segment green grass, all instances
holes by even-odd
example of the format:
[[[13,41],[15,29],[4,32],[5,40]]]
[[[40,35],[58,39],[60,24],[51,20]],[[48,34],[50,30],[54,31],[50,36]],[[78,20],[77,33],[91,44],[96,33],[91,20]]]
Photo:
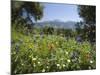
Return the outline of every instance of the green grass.
[[[38,34],[33,35],[29,36],[25,35],[20,32],[19,32],[14,29],[12,29],[12,37],[11,42],[12,40],[11,49],[11,63],[12,71],[13,75],[15,73],[19,74],[24,73],[29,73],[46,72],[50,72],[63,71],[80,70],[91,69],[95,69],[96,67],[96,61],[95,46],[91,47],[90,43],[86,41],[82,43],[77,43],[74,38],[70,38],[69,40],[66,40],[66,38],[60,36],[54,35],[44,35],[42,36]]]

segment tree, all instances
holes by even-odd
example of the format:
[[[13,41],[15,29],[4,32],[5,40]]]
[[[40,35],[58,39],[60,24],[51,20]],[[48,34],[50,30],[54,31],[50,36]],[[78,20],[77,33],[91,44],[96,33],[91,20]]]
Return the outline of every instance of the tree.
[[[83,18],[84,25],[84,29],[83,30],[85,35],[83,36],[88,36],[87,39],[91,42],[95,42],[94,38],[95,39],[96,38],[95,33],[96,35],[96,28],[95,30],[96,26],[96,7],[94,6],[86,6],[82,5],[80,6],[79,4],[78,9],[78,11],[81,18]]]
[[[90,23],[95,24],[96,20],[96,7],[94,6],[88,6],[82,5],[80,6],[79,4],[78,9],[78,10],[80,17],[82,17],[85,23],[86,22],[88,24],[92,24]]]
[[[40,20],[43,16],[43,7],[44,9],[43,5],[38,2],[28,2],[16,1],[12,1],[12,9],[11,7],[12,12],[12,16],[11,17],[14,22],[17,18],[17,20],[23,18],[21,16],[23,15],[20,15],[24,12],[22,11],[23,9],[26,10],[27,18],[27,20],[33,21],[31,19],[33,15],[35,21]]]
[[[77,22],[75,25],[76,30],[77,34],[81,34],[82,32],[82,27],[83,29],[82,25],[83,27],[83,22]]]

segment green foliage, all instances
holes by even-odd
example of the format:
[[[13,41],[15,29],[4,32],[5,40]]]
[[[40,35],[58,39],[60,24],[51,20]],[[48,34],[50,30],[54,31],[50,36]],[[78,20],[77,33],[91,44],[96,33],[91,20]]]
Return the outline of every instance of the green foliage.
[[[27,17],[26,15],[27,19],[26,21],[29,21],[28,20],[32,22],[32,21],[30,17],[31,14],[31,18],[33,16],[35,20],[35,21],[40,20],[43,16],[43,7],[44,9],[43,5],[38,2],[33,2],[19,1],[12,1],[12,7],[11,8],[12,12],[12,16],[11,16],[13,23],[15,20],[22,19],[22,15],[20,15],[24,12],[22,11],[23,9],[26,10]],[[25,17],[25,16],[24,15],[24,17]],[[28,22],[26,22],[26,23],[27,23]]]
[[[49,72],[66,71],[78,70],[82,70],[95,69],[96,67],[96,47],[95,45],[91,45],[88,41],[78,42],[75,39],[76,32],[75,32],[70,29],[55,29],[51,27],[45,27],[44,29],[36,28],[32,28],[31,26],[27,25],[25,21],[19,18],[20,19],[14,19],[16,20],[12,21],[11,34],[11,73],[13,74],[32,73]],[[42,11],[42,7],[39,6],[42,6],[38,3],[34,3],[27,2],[23,3],[22,3],[17,6],[18,8],[18,13],[23,6],[27,11],[29,15],[30,12],[32,16],[34,14],[36,20],[41,18],[41,14],[43,15]],[[19,16],[19,14],[17,14],[17,10],[14,10],[15,14],[13,13],[15,15],[11,15],[15,18]],[[65,38],[70,37],[67,39]],[[41,33],[42,31],[43,33],[43,34]]]
[[[46,26],[43,28],[43,32],[46,34],[53,34],[54,32],[54,28],[52,27]]]
[[[94,25],[89,25],[83,22],[77,22],[75,26],[76,26],[76,29],[77,35],[81,35],[81,36],[83,40],[87,40],[91,42],[92,44],[92,42],[96,42],[95,38],[96,40],[96,26]]]
[[[86,6],[82,5],[80,6],[79,4],[78,9],[80,17],[82,17],[84,21],[88,24],[92,24],[90,23],[95,24],[96,22],[96,7],[94,6]]]
[[[41,35],[36,33],[32,35],[32,33],[31,32],[28,36],[21,32],[22,29],[21,28],[17,30],[14,24],[12,28],[11,49],[11,70],[12,74],[30,73],[43,72],[50,72],[63,71],[78,70],[91,69],[95,69],[96,67],[95,47],[91,47],[90,43],[86,41],[85,41],[82,43],[77,43],[74,38],[71,38],[66,40],[66,38],[59,35]],[[38,31],[35,29],[34,29],[34,30]]]
[[[84,26],[83,30],[79,28],[77,29],[80,30],[83,32],[82,34],[84,38],[89,40],[91,42],[96,42],[95,38],[96,40],[96,6],[89,6],[79,5],[78,7],[78,11],[80,16],[83,20],[84,24]]]

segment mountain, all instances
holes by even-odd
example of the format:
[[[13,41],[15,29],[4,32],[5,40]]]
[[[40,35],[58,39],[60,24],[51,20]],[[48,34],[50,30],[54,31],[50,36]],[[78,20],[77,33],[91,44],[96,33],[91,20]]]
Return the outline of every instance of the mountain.
[[[46,26],[57,28],[61,28],[70,29],[75,29],[75,24],[77,23],[73,21],[61,22],[63,21],[54,20],[56,21],[51,21],[39,22],[34,25],[37,27],[38,27],[42,28]]]

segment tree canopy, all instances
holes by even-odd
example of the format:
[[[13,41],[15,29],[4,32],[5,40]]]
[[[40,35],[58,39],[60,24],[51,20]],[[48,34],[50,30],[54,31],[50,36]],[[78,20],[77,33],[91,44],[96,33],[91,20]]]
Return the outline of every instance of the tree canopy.
[[[27,17],[30,21],[31,20],[30,17],[30,15],[33,16],[35,21],[40,20],[43,16],[43,7],[44,9],[43,5],[38,2],[27,2],[23,1],[25,2],[17,1],[12,1],[12,9],[11,7],[12,13],[12,20],[16,20],[19,16],[20,18],[23,11],[21,10],[25,9],[27,14]]]
[[[79,15],[83,20],[84,27],[82,29],[80,27],[76,27],[78,32],[79,29],[80,31],[81,29],[81,32],[79,31],[81,34],[82,32],[83,37],[87,39],[91,42],[95,42],[96,38],[96,8],[97,7],[93,6],[79,5],[78,7],[78,11]],[[82,27],[82,24],[81,25]]]
[[[79,5],[78,7],[78,11],[81,18],[82,17],[85,23],[86,22],[88,24],[95,24],[96,20],[96,7],[94,6],[89,6],[83,5]]]

